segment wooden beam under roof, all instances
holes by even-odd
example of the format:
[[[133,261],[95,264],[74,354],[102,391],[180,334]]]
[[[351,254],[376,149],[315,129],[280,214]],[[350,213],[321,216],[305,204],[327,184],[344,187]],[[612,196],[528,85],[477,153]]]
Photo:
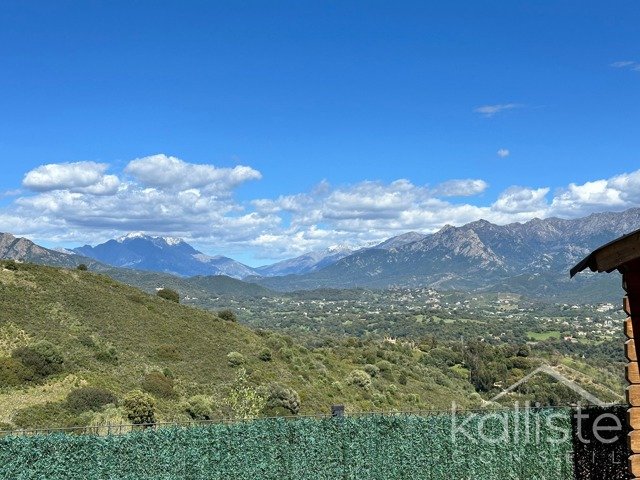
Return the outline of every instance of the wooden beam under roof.
[[[570,270],[571,277],[588,268],[592,271],[603,272],[610,272],[636,260],[640,259],[640,230],[636,230],[596,249]]]

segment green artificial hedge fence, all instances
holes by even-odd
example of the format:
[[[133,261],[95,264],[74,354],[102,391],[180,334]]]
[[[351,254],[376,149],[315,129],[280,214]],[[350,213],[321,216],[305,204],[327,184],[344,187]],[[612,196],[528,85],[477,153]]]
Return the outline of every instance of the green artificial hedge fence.
[[[84,480],[88,479],[167,480],[203,479],[298,480],[308,479],[345,480],[357,479],[388,480],[392,479],[561,480],[573,478],[571,428],[571,411],[555,409],[521,412],[500,412],[493,415],[468,413],[454,417],[450,414],[420,416],[408,415],[375,415],[318,419],[271,419],[240,423],[185,427],[169,427],[108,436],[63,434],[0,437],[0,479]],[[488,438],[479,439],[479,431]]]

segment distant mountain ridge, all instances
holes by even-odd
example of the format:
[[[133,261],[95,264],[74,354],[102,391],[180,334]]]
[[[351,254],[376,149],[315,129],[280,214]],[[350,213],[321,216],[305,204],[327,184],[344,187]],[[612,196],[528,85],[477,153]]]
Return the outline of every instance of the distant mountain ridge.
[[[321,269],[332,264],[353,253],[354,250],[347,246],[338,245],[319,251],[309,252],[295,258],[284,260],[271,265],[259,267],[255,269],[257,274],[267,277],[294,274],[298,275],[313,272]]]
[[[98,245],[94,247],[87,245],[74,249],[75,252],[116,267],[162,272],[185,277],[200,275],[224,275],[239,279],[256,274],[255,270],[230,258],[222,256],[209,256],[197,250],[180,238],[152,236],[137,232]]]
[[[59,249],[53,250],[42,247],[25,238],[17,237],[7,233],[0,233],[0,260],[13,260],[43,265],[67,268],[74,268],[81,264],[87,265],[90,270],[105,274],[115,279],[142,289],[153,294],[158,288],[167,287],[174,288],[184,295],[206,297],[215,296],[252,297],[267,296],[274,293],[264,287],[222,275],[197,276],[185,278],[165,273],[139,270],[128,268],[113,267],[65,249]]]
[[[320,251],[309,252],[301,256],[261,267],[253,268],[227,257],[221,256],[210,256],[197,250],[182,239],[173,237],[152,236],[139,232],[133,232],[126,235],[95,246],[87,245],[73,249],[73,253],[89,257],[115,267],[160,272],[184,277],[225,275],[237,279],[295,274],[303,274],[319,270],[353,253],[349,247],[339,245]]]
[[[30,240],[7,233],[0,233],[0,259],[21,261],[53,266],[64,267],[75,267],[82,263],[89,265],[94,265],[97,263],[91,259],[71,253],[48,249],[40,246]]]
[[[404,245],[418,241],[424,239],[427,235],[422,233],[414,232],[410,232],[390,238],[375,246],[368,249],[378,249],[389,250],[400,247]]]
[[[516,291],[531,294],[574,288],[585,279],[569,281],[568,269],[595,248],[621,235],[640,228],[640,207],[622,212],[610,212],[593,214],[583,218],[567,220],[558,218],[534,219],[525,223],[515,223],[502,226],[481,220],[458,227],[447,225],[434,234],[426,235],[415,234],[408,242],[402,241],[402,236],[390,239],[375,247],[360,250],[318,271],[298,276],[289,276],[252,280],[271,289],[287,291],[328,287],[337,288],[367,287],[382,288],[393,286],[430,286],[443,289]]]
[[[267,292],[251,287],[254,283],[270,290],[285,291],[320,289],[412,287],[423,286],[446,290],[515,292],[538,297],[556,297],[569,294],[597,295],[610,298],[619,288],[619,279],[614,275],[583,275],[570,281],[568,274],[570,268],[595,248],[622,235],[640,228],[640,207],[621,212],[596,213],[583,218],[569,220],[556,218],[536,219],[523,223],[496,225],[482,219],[459,227],[447,225],[433,235],[411,232],[391,238],[374,246],[353,251],[346,247],[336,247],[253,269],[227,257],[206,255],[180,239],[171,237],[153,237],[140,233],[130,234],[94,247],[86,246],[75,249],[72,253],[47,249],[9,234],[0,234],[0,257],[70,268],[86,262],[92,268],[137,285],[144,283],[147,288],[160,283],[170,283],[165,279],[137,275],[136,270],[187,277],[203,277],[183,286],[189,291],[197,283],[197,290],[213,292],[236,292],[258,296]],[[245,281],[233,284],[221,278],[209,280],[205,278],[222,275]]]

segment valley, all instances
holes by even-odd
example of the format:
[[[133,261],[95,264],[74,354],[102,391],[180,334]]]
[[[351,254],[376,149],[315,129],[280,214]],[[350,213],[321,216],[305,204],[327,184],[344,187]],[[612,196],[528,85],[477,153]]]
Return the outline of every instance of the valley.
[[[229,401],[238,382],[262,399],[258,415],[325,414],[332,403],[344,403],[349,411],[393,411],[446,409],[454,402],[464,409],[490,405],[490,398],[540,365],[552,365],[573,377],[587,390],[608,402],[621,401],[623,388],[619,309],[613,305],[538,304],[513,294],[472,296],[468,294],[421,289],[305,291],[284,295],[239,296],[227,293],[206,299],[181,298],[182,305],[157,297],[154,290],[146,293],[115,281],[103,274],[4,261],[0,270],[0,405],[4,405],[3,428],[85,427],[106,421],[128,422],[122,401],[133,391],[142,390],[156,399],[156,420],[184,422],[196,418],[239,418]],[[538,402],[548,405],[569,405],[580,401],[578,395],[542,375],[500,401],[504,404]],[[70,408],[72,392],[92,387],[108,393],[109,403]],[[39,355],[44,345],[61,367],[41,373],[22,354]],[[189,405],[202,400],[206,406],[204,417],[195,417]],[[41,395],[46,390],[58,392],[55,396]]]

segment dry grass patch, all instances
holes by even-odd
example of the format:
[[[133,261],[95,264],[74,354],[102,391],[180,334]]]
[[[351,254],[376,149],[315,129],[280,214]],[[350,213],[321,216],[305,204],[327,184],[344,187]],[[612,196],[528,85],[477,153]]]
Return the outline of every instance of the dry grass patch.
[[[15,390],[4,394],[0,394],[0,422],[11,423],[11,420],[16,411],[25,408],[50,402],[55,402],[64,400],[71,391],[86,385],[86,381],[72,374],[63,378],[41,385],[19,390]]]

